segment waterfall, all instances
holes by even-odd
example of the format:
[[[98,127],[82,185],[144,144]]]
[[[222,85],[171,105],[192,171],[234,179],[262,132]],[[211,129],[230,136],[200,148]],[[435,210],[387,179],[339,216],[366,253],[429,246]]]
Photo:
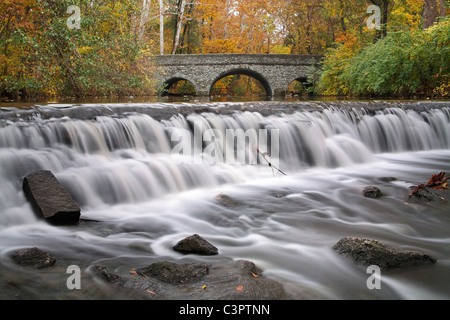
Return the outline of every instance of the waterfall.
[[[98,115],[95,119],[57,118],[43,119],[36,115],[25,121],[4,120],[0,129],[0,165],[2,207],[9,206],[4,202],[21,201],[19,196],[11,196],[11,186],[19,193],[23,177],[32,172],[45,169],[53,171],[81,205],[94,207],[102,203],[126,203],[142,201],[169,193],[174,193],[195,188],[205,188],[242,181],[254,176],[271,161],[285,172],[293,172],[311,167],[333,168],[372,161],[374,154],[450,148],[450,108],[446,107],[421,112],[400,108],[387,108],[371,113],[366,109],[342,109],[331,107],[310,111],[297,111],[291,114],[281,113],[265,116],[257,112],[242,111],[227,115],[208,113],[182,115],[176,114],[167,119],[158,121],[148,115],[136,112],[113,115]],[[235,142],[242,138],[240,145]]]

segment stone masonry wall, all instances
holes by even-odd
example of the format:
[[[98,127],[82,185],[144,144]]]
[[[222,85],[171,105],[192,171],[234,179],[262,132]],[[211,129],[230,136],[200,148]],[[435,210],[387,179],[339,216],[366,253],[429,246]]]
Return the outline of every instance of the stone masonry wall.
[[[317,64],[323,56],[311,55],[283,55],[261,54],[200,54],[198,55],[173,55],[155,56],[155,62],[159,69],[160,73],[158,76],[158,89],[162,89],[165,83],[172,79],[184,79],[190,81],[194,86],[198,96],[209,96],[212,87],[216,81],[225,76],[235,73],[245,74],[254,77],[260,81],[264,86],[269,95],[283,95],[291,82],[300,78],[306,78],[313,62]]]

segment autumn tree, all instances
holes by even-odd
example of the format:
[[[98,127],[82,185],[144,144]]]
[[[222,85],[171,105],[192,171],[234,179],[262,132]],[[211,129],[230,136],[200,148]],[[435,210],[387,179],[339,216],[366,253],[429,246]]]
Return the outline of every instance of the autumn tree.
[[[39,80],[32,77],[32,73],[39,70],[30,70],[27,66],[29,60],[38,60],[39,58],[35,56],[36,51],[31,47],[27,45],[27,40],[42,32],[34,27],[33,22],[41,18],[39,14],[40,10],[39,6],[33,0],[5,0],[0,3],[0,95],[13,98],[27,90],[39,90]]]
[[[203,0],[197,7],[195,14],[200,27],[201,49],[201,53],[272,53],[277,52],[277,48],[282,42],[283,38],[277,13],[279,9],[278,3],[285,2],[280,0],[272,1],[264,0],[260,1],[250,0],[235,1],[227,0]]]
[[[67,0],[42,0],[30,1],[26,0],[2,1],[1,19],[0,47],[1,57],[0,89],[3,95],[21,96],[25,97],[58,95],[79,97],[90,95],[124,95],[151,91],[151,67],[145,56],[148,50],[144,39],[149,8],[148,2],[140,0],[96,1],[81,0],[77,2],[80,12],[80,28],[70,29],[67,24],[70,14],[66,11],[74,2]]]

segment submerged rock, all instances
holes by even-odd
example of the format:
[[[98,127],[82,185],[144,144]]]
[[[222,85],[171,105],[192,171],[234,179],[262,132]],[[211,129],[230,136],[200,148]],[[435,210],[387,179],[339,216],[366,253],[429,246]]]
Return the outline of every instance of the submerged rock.
[[[197,234],[195,234],[182,240],[177,243],[173,248],[176,251],[187,254],[211,255],[218,255],[218,249],[203,238]]]
[[[141,275],[153,277],[157,279],[168,283],[175,284],[182,284],[195,282],[199,281],[206,276],[209,272],[209,266],[204,263],[194,263],[178,264],[165,261],[152,264],[144,268],[138,269],[136,272]]]
[[[226,207],[237,207],[241,205],[242,205],[242,203],[235,199],[227,195],[221,194],[219,194],[216,198],[220,204]]]
[[[383,269],[397,268],[410,266],[414,266],[428,264],[434,264],[437,260],[431,256],[417,251],[401,250],[392,247],[382,242],[376,240],[363,238],[351,237],[347,237],[338,241],[333,248],[340,254],[350,259],[356,264],[366,266],[375,265]]]
[[[208,297],[217,300],[268,300],[287,299],[289,298],[281,284],[274,280],[265,278],[262,273],[264,272],[252,262],[247,260],[239,260],[224,264],[215,265],[210,268],[210,273],[205,280],[207,287]]]
[[[71,224],[78,223],[80,218],[81,212],[80,208],[67,191],[59,182],[52,172],[48,171],[41,171],[31,174],[24,178],[22,187],[26,197],[33,207],[38,216],[45,219],[52,224]]]
[[[397,181],[399,180],[395,177],[379,177],[378,180],[382,182],[388,182]]]
[[[363,189],[363,193],[364,197],[373,198],[378,198],[382,196],[383,195],[379,188],[372,186],[368,186]]]
[[[45,251],[35,247],[33,248],[28,248],[17,251],[12,257],[12,260],[17,264],[26,267],[37,269],[41,269],[53,266],[56,262],[56,259],[49,253]]]
[[[121,293],[124,289],[134,291],[134,295],[146,299],[166,299],[225,300],[273,300],[289,298],[281,284],[273,280],[265,278],[262,274],[262,270],[257,267],[252,261],[239,260],[211,265],[203,263],[179,264],[167,262],[158,262],[147,267],[138,269],[127,275],[119,275],[109,272],[106,267],[97,265],[92,267],[94,275],[106,282],[118,287]],[[188,278],[176,275],[177,271],[189,275]]]
[[[428,188],[424,186],[419,186],[410,188],[414,191],[410,193],[410,198],[413,197],[416,199],[426,202],[429,202],[442,200],[442,198],[434,192]]]
[[[99,265],[93,265],[87,270],[90,275],[101,280],[105,283],[111,285],[118,290],[120,298],[136,300],[136,299],[143,300],[168,299],[164,295],[162,289],[157,282],[145,277],[129,276],[123,276],[112,273],[105,266]]]

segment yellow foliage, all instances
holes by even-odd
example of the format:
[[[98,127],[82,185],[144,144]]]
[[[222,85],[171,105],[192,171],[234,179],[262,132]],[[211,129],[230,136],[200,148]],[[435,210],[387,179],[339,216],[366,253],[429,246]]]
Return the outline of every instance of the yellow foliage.
[[[291,54],[292,50],[291,48],[286,46],[280,45],[276,45],[272,47],[271,53],[274,54]]]
[[[388,26],[393,29],[408,30],[419,30],[422,25],[422,17],[421,15],[423,7],[424,1],[422,0],[406,0],[406,5],[400,2],[394,2],[394,6],[390,14]]]
[[[84,54],[89,52],[93,49],[90,47],[86,47],[84,46],[80,48],[79,47],[78,51],[80,54]]]

